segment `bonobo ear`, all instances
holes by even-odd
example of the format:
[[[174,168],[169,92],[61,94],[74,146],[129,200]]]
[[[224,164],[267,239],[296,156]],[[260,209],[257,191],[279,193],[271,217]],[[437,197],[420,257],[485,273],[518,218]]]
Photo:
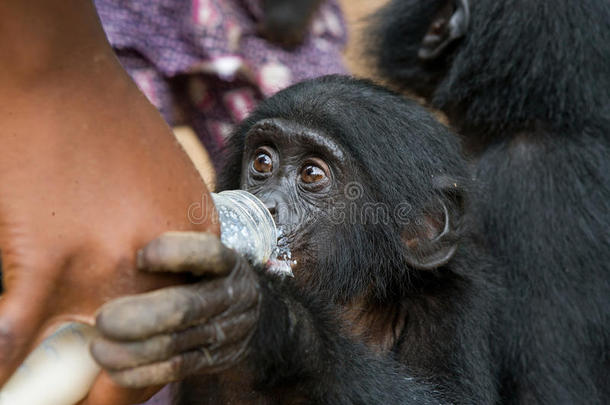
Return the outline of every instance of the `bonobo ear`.
[[[410,266],[422,270],[432,270],[447,263],[455,254],[458,244],[458,230],[463,212],[463,201],[462,190],[456,182],[446,176],[435,180],[436,185],[441,192],[444,198],[440,197],[429,205],[418,219],[403,230],[402,239],[406,246],[406,259]]]
[[[432,21],[418,52],[418,57],[423,60],[430,60],[438,58],[447,47],[454,41],[466,34],[469,24],[470,17],[469,0],[449,0],[447,4],[439,11]]]

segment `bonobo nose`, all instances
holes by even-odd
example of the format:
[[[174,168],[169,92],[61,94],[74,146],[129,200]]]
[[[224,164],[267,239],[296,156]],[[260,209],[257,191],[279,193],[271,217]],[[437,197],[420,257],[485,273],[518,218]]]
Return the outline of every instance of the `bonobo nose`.
[[[283,198],[275,193],[269,193],[269,194],[259,197],[273,218],[276,224],[284,218],[280,218],[287,214]]]

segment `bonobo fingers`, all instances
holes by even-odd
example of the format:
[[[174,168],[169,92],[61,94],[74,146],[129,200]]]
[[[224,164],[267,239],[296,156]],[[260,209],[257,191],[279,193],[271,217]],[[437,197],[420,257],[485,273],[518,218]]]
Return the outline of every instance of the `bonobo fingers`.
[[[165,361],[125,370],[108,372],[112,379],[121,386],[133,388],[140,388],[152,385],[160,385],[179,380],[196,373],[211,373],[218,372],[235,365],[245,357],[247,342],[243,340],[238,343],[231,345],[226,345],[216,348],[201,348],[183,353],[172,357]]]
[[[91,348],[92,354],[98,363],[108,370],[123,370],[159,362],[163,362],[181,353],[204,347],[210,351],[248,339],[253,330],[257,320],[258,307],[253,307],[248,311],[235,316],[231,316],[216,320],[212,320],[204,324],[194,326],[183,331],[155,336],[139,342],[125,342],[113,341],[103,338],[99,338],[94,341]]]
[[[210,373],[234,365],[244,354],[258,321],[261,296],[258,277],[245,258],[222,245],[218,238],[209,233],[165,233],[140,251],[138,259],[139,267],[155,271],[182,271],[187,270],[199,275],[215,275],[211,278],[205,277],[193,284],[171,287],[143,294],[119,298],[104,305],[97,314],[96,325],[101,335],[92,345],[91,352],[95,358],[116,382],[127,387],[139,387],[167,383],[201,371]]]
[[[222,244],[219,238],[212,234],[199,232],[166,232],[148,244],[138,252],[137,263],[138,269],[151,271],[182,272],[188,271],[196,275],[224,275],[229,273],[235,265],[237,253]]]
[[[260,293],[253,277],[238,277],[231,280],[224,278],[211,280],[191,285],[166,288],[148,293],[116,299],[102,306],[96,318],[96,326],[102,335],[113,340],[141,340],[156,335],[186,329],[195,324],[202,323],[225,312],[231,308],[234,314],[249,308],[258,302]]]

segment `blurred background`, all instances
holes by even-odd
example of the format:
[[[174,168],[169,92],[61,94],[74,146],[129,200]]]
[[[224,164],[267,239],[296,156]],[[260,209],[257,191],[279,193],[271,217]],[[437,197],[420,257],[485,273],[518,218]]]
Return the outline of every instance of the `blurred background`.
[[[371,77],[373,72],[369,71],[365,65],[360,54],[363,47],[359,45],[362,41],[362,27],[365,25],[363,19],[372,13],[389,0],[339,0],[344,14],[348,29],[349,35],[347,47],[344,53],[344,59],[347,67],[352,74],[359,76]]]
[[[362,43],[364,39],[362,28],[366,25],[365,21],[366,17],[375,11],[389,0],[339,0],[348,30],[348,38],[347,45],[343,52],[343,57],[346,68],[352,75],[375,78],[374,72],[370,68],[364,61],[361,53],[363,48]],[[191,128],[183,126],[173,128],[176,136],[187,152],[202,175],[209,187],[213,190],[215,175],[214,169],[208,154],[201,144],[196,135]]]

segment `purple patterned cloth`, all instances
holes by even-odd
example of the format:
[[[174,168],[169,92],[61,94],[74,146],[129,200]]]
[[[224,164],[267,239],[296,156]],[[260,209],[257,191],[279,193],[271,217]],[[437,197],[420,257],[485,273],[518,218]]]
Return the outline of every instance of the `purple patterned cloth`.
[[[94,0],[105,31],[121,62],[143,92],[160,111],[170,125],[191,125],[208,151],[215,165],[219,164],[217,157],[225,138],[231,131],[234,125],[243,119],[263,97],[267,97],[279,90],[304,79],[332,73],[346,73],[341,58],[341,51],[346,41],[346,27],[336,0],[325,1],[314,19],[304,44],[293,51],[287,51],[266,41],[258,35],[256,28],[262,14],[260,0]]]

